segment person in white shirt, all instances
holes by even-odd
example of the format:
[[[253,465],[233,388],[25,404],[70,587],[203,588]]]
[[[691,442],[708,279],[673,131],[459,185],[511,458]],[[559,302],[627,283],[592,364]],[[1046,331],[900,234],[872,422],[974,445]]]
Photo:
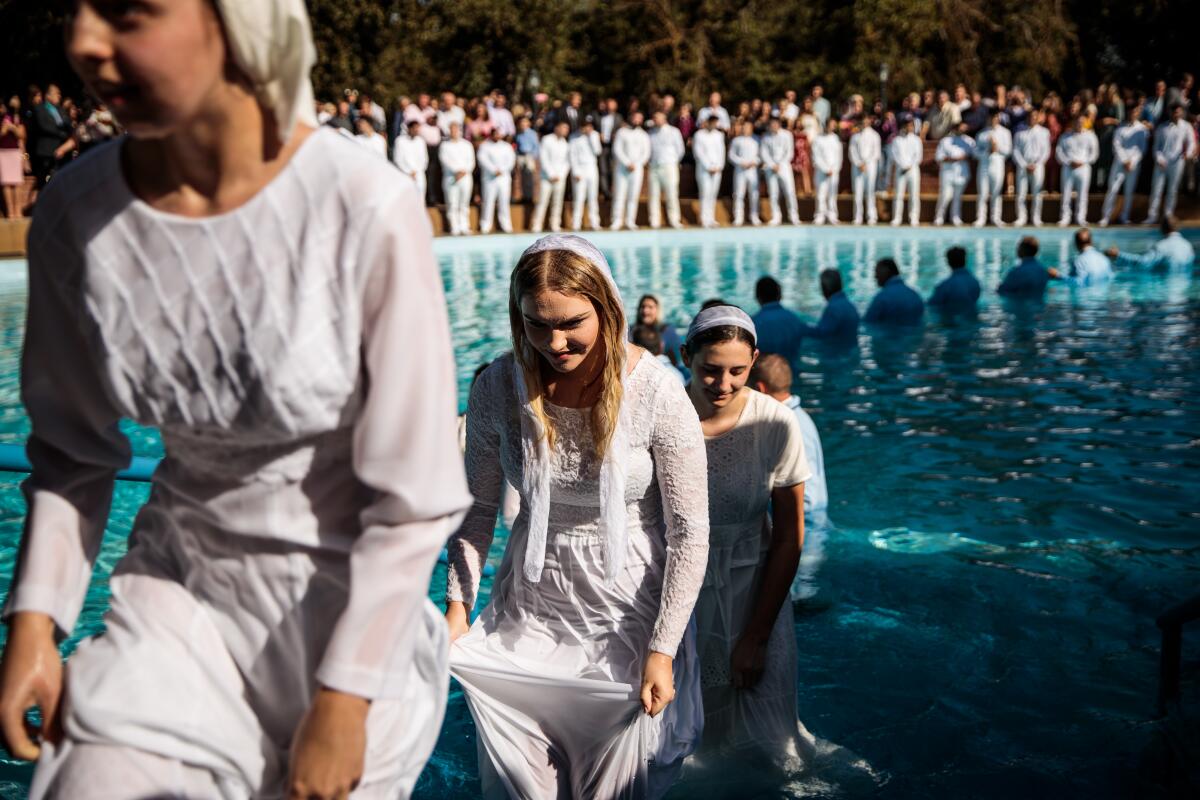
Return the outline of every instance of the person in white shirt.
[[[462,137],[462,126],[456,121],[449,124],[449,137],[439,145],[438,155],[442,171],[442,184],[445,200],[447,222],[451,235],[464,235],[470,232],[470,206],[473,190],[473,175],[476,164],[474,148],[471,143]]]
[[[1016,226],[1023,226],[1028,222],[1026,197],[1032,194],[1031,209],[1032,224],[1039,227],[1042,223],[1042,209],[1045,166],[1051,155],[1050,133],[1043,124],[1044,112],[1035,109],[1030,115],[1030,127],[1017,133],[1014,139],[1013,159],[1016,176]]]
[[[1112,217],[1117,196],[1124,185],[1124,196],[1120,220],[1121,224],[1129,224],[1134,194],[1143,160],[1149,143],[1150,131],[1140,120],[1142,106],[1130,106],[1125,122],[1113,134],[1113,158],[1109,172],[1108,186],[1099,224],[1102,228],[1108,225]]]
[[[570,128],[569,124],[564,120],[556,124],[552,133],[548,134],[541,139],[539,151],[540,183],[538,199],[530,229],[535,233],[540,233],[543,228],[548,206],[551,210],[550,229],[555,232],[561,231],[563,202],[569,169],[569,147],[567,138]]]
[[[1002,208],[1006,166],[1007,160],[1013,151],[1012,133],[1002,125],[1001,109],[993,106],[988,112],[989,124],[977,137],[975,155],[978,161],[977,174],[977,210],[975,227],[984,227],[990,214],[992,225],[1003,228]]]
[[[795,141],[791,132],[783,128],[780,116],[773,116],[768,125],[768,131],[760,143],[760,152],[764,174],[767,184],[771,215],[768,225],[777,226],[782,223],[782,215],[779,198],[781,194],[785,198],[790,224],[799,225],[799,220],[794,172],[792,166],[795,150]]]
[[[357,132],[355,139],[372,151],[387,159],[387,140],[384,135],[376,131],[371,118],[367,116],[360,116],[357,122]]]
[[[703,127],[707,119],[714,116],[717,121],[717,126],[722,132],[727,133],[731,131],[731,122],[729,114],[721,105],[722,96],[717,91],[710,94],[708,105],[699,110],[697,117],[697,124]]]
[[[1056,148],[1056,157],[1061,165],[1061,209],[1059,227],[1070,225],[1072,198],[1074,194],[1076,208],[1075,219],[1078,226],[1086,226],[1087,208],[1092,166],[1099,156],[1099,142],[1094,132],[1084,129],[1082,115],[1073,119],[1072,130],[1061,135]]]
[[[666,113],[660,111],[653,114],[654,126],[649,135],[651,150],[650,162],[649,217],[650,226],[657,230],[661,225],[661,205],[665,197],[668,224],[673,228],[681,228],[679,193],[679,165],[686,151],[680,130],[669,123]]]
[[[969,179],[970,173],[969,161],[976,145],[973,139],[967,135],[968,124],[960,121],[952,132],[940,140],[935,155],[935,159],[939,166],[939,194],[933,225],[939,226],[944,224],[946,212],[950,210],[952,223],[957,226],[963,225],[961,212],[963,191]]]
[[[411,119],[406,122],[407,133],[397,137],[393,145],[393,162],[401,172],[413,180],[417,184],[422,200],[426,195],[426,175],[429,162],[428,149],[423,139],[418,135],[422,122],[417,119]]]
[[[510,139],[516,135],[516,125],[512,113],[507,107],[506,95],[497,93],[493,98],[487,101],[488,111],[488,117],[495,127],[501,131],[502,138]]]
[[[568,141],[568,150],[572,189],[572,229],[577,232],[582,228],[585,205],[588,213],[589,226],[591,230],[600,230],[600,220],[598,194],[599,188],[599,158],[602,152],[602,145],[599,133],[595,129],[592,117],[587,115],[581,124],[580,130],[571,136]]]
[[[645,168],[651,154],[649,135],[642,126],[644,116],[636,111],[631,113],[626,126],[622,128],[616,136],[613,147],[614,173],[613,201],[611,219],[611,230],[620,230],[623,225],[632,230],[637,230],[636,220]]]
[[[480,232],[486,234],[491,232],[498,207],[499,227],[504,233],[512,233],[512,226],[510,213],[512,184],[512,175],[516,162],[515,149],[505,140],[503,132],[499,127],[494,127],[488,140],[480,145],[477,155],[482,184],[480,218]]]
[[[1174,215],[1179,187],[1183,176],[1185,161],[1196,158],[1197,146],[1194,130],[1184,118],[1184,107],[1177,103],[1170,108],[1171,121],[1159,126],[1154,133],[1154,152],[1155,166],[1151,185],[1149,214],[1144,224],[1157,224],[1161,207],[1167,217]],[[1163,201],[1164,191],[1166,196],[1165,207]]]
[[[704,126],[693,135],[692,147],[695,164],[695,173],[700,203],[700,222],[706,229],[717,226],[715,214],[716,201],[726,160],[725,136],[718,128],[718,119],[710,115],[705,121]]]
[[[816,198],[814,224],[821,225],[825,223],[838,224],[837,198],[843,158],[843,145],[838,132],[838,120],[830,119],[827,123],[825,132],[812,143],[812,159],[815,177]]]
[[[437,126],[444,137],[448,138],[451,124],[456,122],[461,126],[465,125],[465,110],[457,104],[455,94],[451,92],[443,92],[440,107],[436,114]]]
[[[889,151],[895,172],[893,210],[891,224],[898,227],[901,223],[903,214],[905,192],[910,195],[909,208],[911,226],[918,226],[920,218],[920,165],[924,153],[922,141],[914,133],[915,124],[912,117],[906,117],[903,122],[901,132],[893,140],[889,146]]]
[[[758,168],[761,162],[759,144],[753,134],[753,123],[746,122],[741,125],[738,136],[733,139],[729,147],[729,160],[735,166],[733,185],[733,225],[739,226],[744,224],[746,204],[750,205],[750,218],[753,225],[760,225]]]
[[[854,197],[854,212],[853,225],[863,225],[865,207],[865,219],[867,224],[874,225],[879,220],[876,199],[876,187],[879,165],[882,155],[882,144],[880,136],[873,128],[874,115],[869,112],[863,116],[859,130],[851,136],[849,144],[849,156],[852,166],[852,182]]]

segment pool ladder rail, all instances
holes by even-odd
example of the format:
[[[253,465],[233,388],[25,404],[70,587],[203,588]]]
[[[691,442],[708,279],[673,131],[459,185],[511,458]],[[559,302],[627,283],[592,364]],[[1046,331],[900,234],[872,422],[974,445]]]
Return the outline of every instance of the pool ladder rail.
[[[27,457],[23,446],[11,443],[0,443],[0,472],[28,473],[33,469]],[[142,456],[134,456],[127,468],[118,472],[116,477],[120,480],[136,482],[150,482],[159,463],[159,459]],[[491,563],[484,563],[483,577],[492,577],[496,571]],[[439,557],[439,564],[448,565],[448,553],[444,548]]]

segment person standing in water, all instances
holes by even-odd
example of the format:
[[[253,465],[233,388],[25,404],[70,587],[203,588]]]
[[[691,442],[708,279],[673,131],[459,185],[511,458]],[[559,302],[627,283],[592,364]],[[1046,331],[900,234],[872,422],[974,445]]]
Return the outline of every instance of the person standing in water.
[[[455,439],[455,380],[447,314],[427,216],[413,181],[397,180],[367,149],[316,122],[309,75],[316,54],[302,0],[162,0],[122,5],[79,0],[67,24],[67,56],[85,84],[115,112],[130,136],[99,146],[61,172],[41,197],[29,238],[29,302],[21,391],[32,424],[27,524],[15,579],[5,609],[9,630],[0,676],[0,716],[7,750],[19,759],[39,758],[31,798],[145,797],[407,797],[437,739],[448,691],[446,631],[425,592],[442,543],[470,502]],[[82,643],[63,671],[55,643],[74,628],[105,529],[116,472],[128,464],[131,446],[117,426],[123,416],[160,429],[166,453],[113,576],[105,633]],[[29,740],[22,717],[35,704],[44,720],[40,744]]]
[[[476,502],[450,543],[446,618],[452,640],[451,671],[462,686],[478,730],[482,792],[487,797],[655,798],[662,796],[699,740],[702,723],[694,632],[688,624],[707,564],[708,527],[704,440],[683,388],[663,364],[626,342],[625,315],[606,260],[596,247],[578,236],[541,238],[525,251],[513,272],[508,300],[514,352],[499,359],[475,382],[468,411],[466,463],[469,485]],[[470,625],[505,478],[521,493],[521,507],[493,585],[491,601]]]

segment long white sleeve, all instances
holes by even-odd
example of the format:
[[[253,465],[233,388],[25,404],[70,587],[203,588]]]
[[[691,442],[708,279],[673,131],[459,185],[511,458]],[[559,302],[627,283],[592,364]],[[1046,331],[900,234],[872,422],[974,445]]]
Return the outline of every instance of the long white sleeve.
[[[406,173],[424,173],[428,167],[428,148],[422,139],[404,136],[396,138],[393,149],[393,161],[400,170]]]
[[[1114,158],[1117,163],[1140,163],[1145,153],[1149,138],[1146,128],[1139,123],[1132,125],[1123,125],[1115,132],[1113,140]]]
[[[446,140],[441,143],[438,150],[439,160],[444,173],[453,174],[460,172],[472,172],[475,167],[475,152],[472,144],[464,139],[458,140]]]
[[[710,132],[706,130],[697,132],[693,137],[693,154],[697,163],[705,170],[719,170],[724,168],[726,162],[725,153],[724,135],[716,131]]]
[[[835,134],[823,134],[814,142],[813,153],[813,162],[817,169],[826,174],[833,175],[840,171],[843,157],[841,139]]]
[[[493,177],[497,171],[503,174],[511,173],[515,165],[515,152],[510,144],[503,142],[497,142],[487,141],[480,146],[477,157],[481,171]]]
[[[1077,135],[1073,131],[1060,135],[1055,151],[1056,160],[1062,165],[1069,166],[1074,159],[1072,153],[1074,148],[1071,143],[1071,139]]]
[[[543,175],[551,179],[562,179],[567,177],[570,168],[569,161],[569,147],[567,141],[554,134],[548,134],[541,139],[539,154],[539,162]]]
[[[569,141],[569,162],[571,172],[576,175],[591,174],[598,169],[597,155],[590,137],[580,133],[571,137]]]
[[[651,164],[679,164],[686,152],[682,136],[678,128],[668,124],[658,130],[650,136],[651,150]]]

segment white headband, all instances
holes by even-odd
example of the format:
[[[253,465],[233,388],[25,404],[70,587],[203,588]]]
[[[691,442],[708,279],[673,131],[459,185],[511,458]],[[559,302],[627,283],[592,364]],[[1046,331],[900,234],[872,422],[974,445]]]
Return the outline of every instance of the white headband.
[[[256,96],[260,103],[274,113],[280,142],[287,142],[297,121],[313,127],[317,127],[310,73],[316,60],[316,52],[304,0],[216,0],[233,61],[252,82]]]
[[[685,342],[690,344],[697,335],[716,327],[731,326],[741,328],[749,333],[753,341],[757,342],[757,335],[755,326],[749,315],[738,307],[729,305],[718,305],[701,310],[692,321],[687,332]]]

